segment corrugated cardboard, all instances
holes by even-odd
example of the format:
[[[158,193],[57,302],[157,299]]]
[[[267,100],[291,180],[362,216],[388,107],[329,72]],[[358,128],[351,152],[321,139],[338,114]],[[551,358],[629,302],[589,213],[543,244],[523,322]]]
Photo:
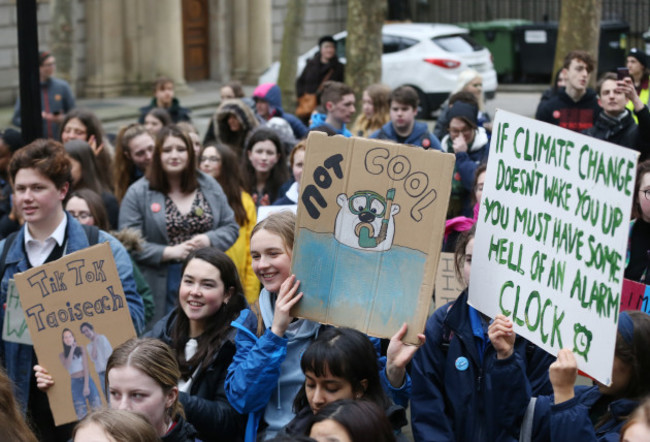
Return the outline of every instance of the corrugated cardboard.
[[[109,244],[105,242],[65,256],[60,259],[15,275],[15,280],[39,364],[45,367],[54,379],[54,384],[47,392],[50,405],[56,426],[77,420],[71,392],[71,376],[58,356],[63,353],[62,333],[66,328],[71,330],[78,346],[85,350],[89,341],[80,331],[80,324],[87,322],[93,326],[95,333],[106,336],[113,349],[129,339],[136,336],[121,283]],[[94,366],[86,351],[89,374],[105,404],[105,399],[101,391],[101,384]]]
[[[300,281],[304,296],[292,313],[297,316],[328,324],[351,327],[373,336],[389,338],[406,322],[409,326],[405,342],[418,344],[417,334],[424,330],[432,295],[441,246],[455,160],[454,155],[383,141],[311,133],[308,139],[298,212],[292,269]]]

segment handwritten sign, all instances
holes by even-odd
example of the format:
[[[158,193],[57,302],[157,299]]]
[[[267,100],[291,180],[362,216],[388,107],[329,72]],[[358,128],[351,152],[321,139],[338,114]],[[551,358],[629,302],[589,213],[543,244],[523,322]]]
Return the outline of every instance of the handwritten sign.
[[[650,314],[650,286],[634,281],[624,279],[622,288],[621,297],[620,311],[633,310],[639,310]]]
[[[310,133],[308,140],[298,211],[292,270],[300,281],[304,297],[293,311],[294,315],[324,323],[352,327],[373,336],[391,337],[405,321],[409,326],[406,342],[417,343],[417,334],[424,329],[431,300],[440,251],[455,159],[453,155],[382,141],[356,138],[330,137],[320,133]]]
[[[97,357],[97,348],[106,349],[107,342],[114,347],[136,336],[118,273],[109,244],[103,243],[65,256],[58,260],[15,275],[15,281],[27,324],[40,365],[45,366],[56,382],[47,392],[56,425],[73,422],[82,418],[93,409],[102,407],[106,402],[98,373],[105,371],[105,361]]]
[[[470,286],[469,303],[491,317],[501,313],[512,319],[517,332],[552,354],[565,347],[573,350],[577,357],[579,368],[604,384],[610,384],[627,243],[628,227],[636,173],[637,152],[557,127],[499,110],[494,123],[495,127],[474,246]]]
[[[454,253],[449,253],[445,252],[441,253],[440,260],[437,271],[435,287],[435,306],[438,308],[457,298],[464,288],[463,284],[459,281],[455,271],[454,258]]]
[[[8,283],[8,287],[5,314],[4,325],[2,332],[2,337],[4,341],[17,343],[21,344],[32,345],[32,341],[29,332],[14,280],[10,279]]]

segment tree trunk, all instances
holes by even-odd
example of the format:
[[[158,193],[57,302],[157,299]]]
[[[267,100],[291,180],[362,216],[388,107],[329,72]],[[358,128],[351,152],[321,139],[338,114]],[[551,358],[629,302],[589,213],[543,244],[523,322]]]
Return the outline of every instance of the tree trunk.
[[[280,59],[280,68],[278,78],[278,85],[281,90],[283,108],[289,112],[295,112],[296,100],[295,96],[296,90],[295,85],[296,81],[298,50],[298,43],[302,34],[302,25],[304,21],[304,16],[306,0],[288,0],[285,19],[281,52]]]
[[[52,0],[50,4],[51,14],[50,48],[56,59],[56,76],[69,82],[74,91],[75,84],[74,65],[74,4],[73,0]]]
[[[371,84],[380,82],[382,74],[381,58],[382,54],[382,37],[381,33],[387,10],[387,1],[371,0],[349,0],[348,7],[346,54],[345,83],[352,87],[358,100],[360,100],[364,89]],[[356,105],[358,111],[362,106]]]
[[[554,81],[556,73],[562,68],[564,58],[571,50],[584,50],[588,52],[594,57],[596,65],[594,74],[590,78],[590,86],[594,85],[597,77],[598,53],[600,30],[600,21],[602,13],[602,0],[562,0],[561,5],[560,18],[552,79]]]

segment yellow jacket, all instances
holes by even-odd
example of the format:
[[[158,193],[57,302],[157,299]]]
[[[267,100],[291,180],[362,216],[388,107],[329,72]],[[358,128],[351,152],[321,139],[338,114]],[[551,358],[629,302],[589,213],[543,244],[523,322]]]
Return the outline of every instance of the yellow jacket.
[[[639,95],[640,100],[647,106],[649,103],[650,93],[650,89],[646,88],[647,89],[642,89]],[[626,108],[631,111],[630,112],[636,123],[638,124],[638,120],[637,116],[633,113],[634,107],[633,103],[631,100],[627,102]]]
[[[251,196],[246,192],[242,191],[242,203],[246,212],[248,220],[245,224],[240,226],[239,236],[231,248],[225,252],[234,262],[238,271],[243,287],[245,296],[250,306],[258,299],[260,290],[260,283],[252,269],[252,260],[250,252],[250,239],[252,230],[256,224],[256,206]]]

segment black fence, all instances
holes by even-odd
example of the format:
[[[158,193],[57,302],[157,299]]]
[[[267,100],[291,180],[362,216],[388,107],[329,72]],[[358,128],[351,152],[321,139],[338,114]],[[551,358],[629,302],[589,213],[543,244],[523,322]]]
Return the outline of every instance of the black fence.
[[[430,22],[451,23],[481,21],[485,21],[497,19],[524,19],[536,22],[551,21],[560,21],[561,0],[415,0],[389,1],[390,9],[396,14],[395,19],[409,19],[419,22]],[[602,20],[611,20],[622,21],[630,24],[630,33],[627,44],[628,48],[634,47],[645,48],[642,35],[650,27],[650,0],[602,0]]]

